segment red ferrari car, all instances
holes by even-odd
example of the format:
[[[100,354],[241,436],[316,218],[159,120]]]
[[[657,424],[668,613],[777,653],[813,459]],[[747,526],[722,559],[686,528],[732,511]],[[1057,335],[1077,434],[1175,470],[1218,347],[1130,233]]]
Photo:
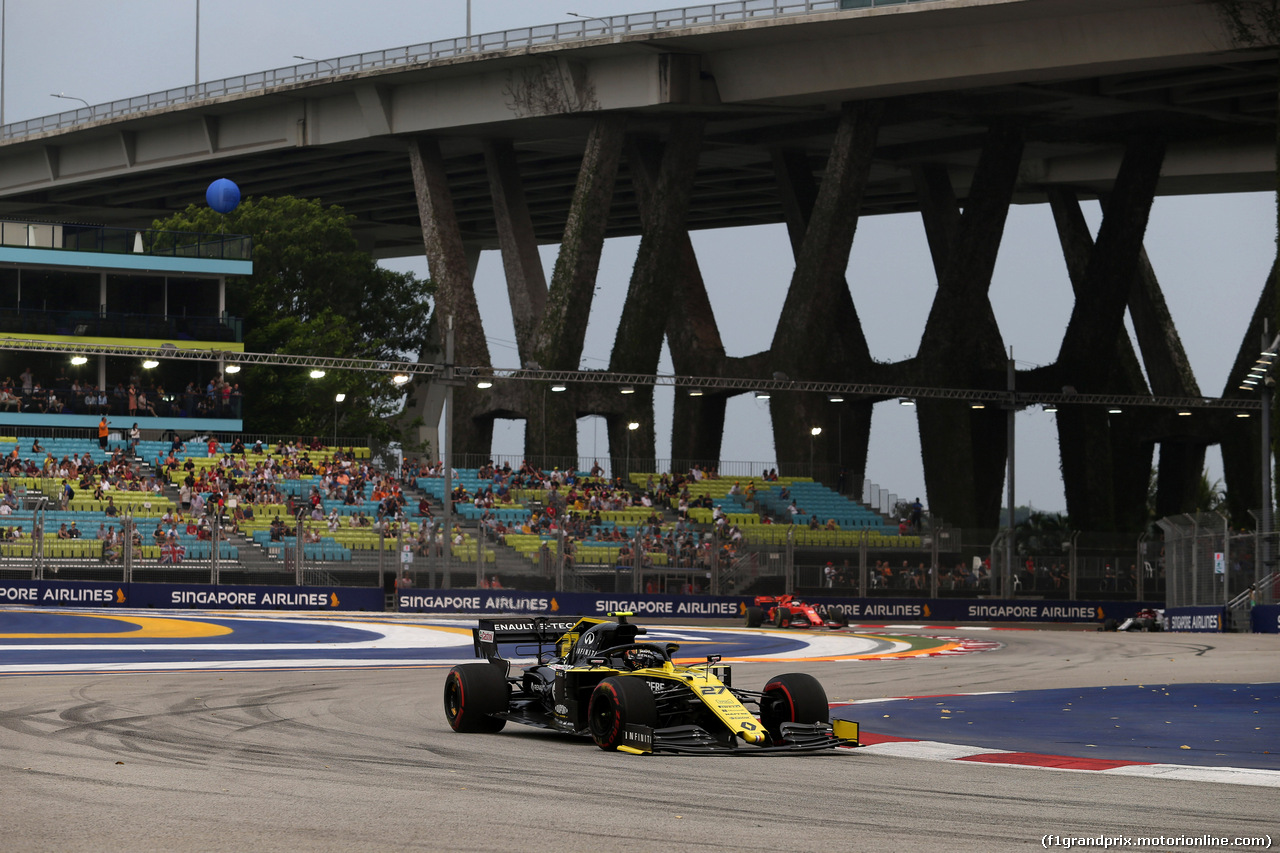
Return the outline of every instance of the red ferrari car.
[[[814,605],[800,600],[791,595],[780,596],[756,596],[754,606],[746,607],[746,627],[759,627],[766,622],[780,628],[792,627],[801,628],[838,628],[847,626],[847,620],[844,615],[833,608],[828,608],[825,615]]]

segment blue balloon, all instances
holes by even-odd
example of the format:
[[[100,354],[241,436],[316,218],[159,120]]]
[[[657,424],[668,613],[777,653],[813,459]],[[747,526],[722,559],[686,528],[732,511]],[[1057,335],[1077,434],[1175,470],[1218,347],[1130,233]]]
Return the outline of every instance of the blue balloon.
[[[206,200],[209,206],[216,211],[224,214],[229,213],[237,207],[241,199],[240,188],[230,180],[223,178],[216,180],[210,184],[206,192]]]

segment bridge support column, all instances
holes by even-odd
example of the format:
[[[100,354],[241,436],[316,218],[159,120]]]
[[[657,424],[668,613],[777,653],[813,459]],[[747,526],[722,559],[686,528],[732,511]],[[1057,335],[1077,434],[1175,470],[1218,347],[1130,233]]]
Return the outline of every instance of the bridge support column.
[[[795,378],[842,380],[867,377],[873,362],[845,276],[883,112],[883,102],[845,103],[820,186],[814,187],[810,165],[801,153],[786,151],[774,152],[774,169],[782,192],[796,264],[769,352],[769,368]],[[826,439],[820,443],[826,464],[841,458],[850,472],[847,481],[862,482],[870,433],[872,403],[860,401],[831,404],[823,394],[786,393],[771,400],[770,409],[777,458],[787,474],[814,475],[808,460],[815,445],[811,430],[820,426]],[[824,471],[833,487],[836,479]]]
[[[484,144],[484,151],[518,352],[522,364],[533,358],[538,324],[543,316],[547,295],[547,285],[513,146],[508,140],[487,140]]]
[[[455,363],[471,366],[491,366],[490,358],[473,286],[473,267],[463,243],[438,142],[429,136],[409,141],[410,163],[423,233],[425,251],[432,277],[436,284],[436,315],[454,318]],[[490,401],[472,385],[455,388],[453,422],[449,428],[457,433],[449,437],[455,454],[488,455],[492,444],[492,416],[484,414]]]
[[[1007,356],[988,295],[991,280],[1023,152],[1022,132],[1010,125],[996,124],[989,129],[960,220],[935,222],[926,229],[944,235],[953,230],[947,246],[945,266],[938,270],[939,284],[915,362],[915,381],[935,387],[1004,389],[1006,385]],[[957,526],[991,528],[998,525],[1007,443],[1006,413],[995,406],[974,410],[969,401],[917,401],[917,413],[930,511]],[[926,213],[944,208],[937,199],[921,207]],[[921,192],[931,192],[927,182]]]
[[[726,355],[692,243],[686,230],[678,236],[679,266],[665,332],[675,371],[677,375],[706,376],[723,375]],[[671,429],[672,468],[683,470],[694,464],[718,466],[722,444],[727,397],[721,392],[708,392],[700,396],[690,396],[687,388],[676,388]],[[633,183],[641,213],[646,221],[662,214],[655,207],[654,198],[659,177],[661,153],[657,145],[633,137],[628,153]]]
[[[1259,436],[1259,418],[1239,419],[1224,411],[1220,416],[1221,449],[1228,510],[1234,519],[1247,519],[1249,510],[1257,511],[1261,504],[1261,450]],[[1223,397],[1252,397],[1256,392],[1242,392],[1238,386],[1261,352],[1264,328],[1274,329],[1276,314],[1276,294],[1275,281],[1278,270],[1273,266],[1242,340],[1223,393]]]
[[[695,118],[680,117],[672,121],[648,207],[651,215],[642,217],[642,237],[610,360],[610,371],[634,373],[656,373],[678,279],[684,268],[685,257],[683,247],[688,238],[685,224],[702,142],[703,120]],[[650,472],[656,466],[652,401],[652,392],[638,389],[626,406],[642,426],[630,434],[632,468],[643,464]],[[616,459],[627,441],[625,422],[610,420],[610,454]]]
[[[1083,392],[1106,392],[1117,385],[1130,391],[1139,380],[1116,373],[1116,355],[1130,349],[1122,319],[1139,276],[1142,243],[1165,151],[1163,140],[1143,139],[1129,144],[1111,195],[1106,201],[1103,221],[1077,290],[1077,298],[1061,347],[1055,373],[1063,383]],[[1067,510],[1078,530],[1141,530],[1146,515],[1145,506],[1153,444],[1142,439],[1133,423],[1135,413],[1108,415],[1101,410],[1064,408],[1057,414]],[[1116,347],[1121,335],[1126,338],[1122,349]]]
[[[610,116],[597,121],[589,135],[544,310],[535,320],[536,331],[530,349],[537,363],[547,369],[577,369],[580,362],[622,149],[624,125],[622,118]],[[527,401],[525,451],[528,458],[552,457],[577,460],[577,413],[587,410],[582,403],[588,389],[572,385],[564,392],[550,392],[542,383],[530,383]]]

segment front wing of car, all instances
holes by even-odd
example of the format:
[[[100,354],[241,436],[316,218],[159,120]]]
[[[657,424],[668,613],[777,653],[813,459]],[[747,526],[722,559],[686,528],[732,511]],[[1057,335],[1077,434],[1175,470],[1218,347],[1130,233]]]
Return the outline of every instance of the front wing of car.
[[[847,747],[858,747],[858,723],[844,720],[836,720],[831,724],[781,723],[782,743],[769,746],[755,746],[735,741],[727,744],[700,727],[692,725],[658,728],[636,725],[627,725],[619,751],[635,754],[662,753],[683,753],[740,755],[815,752],[842,746]]]

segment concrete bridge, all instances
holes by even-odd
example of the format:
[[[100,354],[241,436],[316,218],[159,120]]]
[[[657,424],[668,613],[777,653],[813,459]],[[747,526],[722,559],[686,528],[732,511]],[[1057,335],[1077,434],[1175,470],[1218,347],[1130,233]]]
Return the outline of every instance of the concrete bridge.
[[[439,310],[455,318],[458,364],[491,363],[470,278],[481,250],[501,250],[521,361],[555,369],[578,367],[603,240],[640,234],[640,247],[609,367],[617,371],[653,373],[665,338],[681,375],[819,379],[985,389],[1006,387],[1006,354],[987,293],[1009,205],[1048,203],[1056,220],[1077,300],[1056,364],[1017,375],[1019,389],[1200,396],[1141,242],[1154,196],[1275,188],[1276,70],[1272,54],[1235,49],[1210,4],[1188,0],[936,0],[878,5],[868,0],[749,0],[654,14],[588,20],[328,60],[141,97],[5,127],[0,133],[0,216],[139,224],[201,199],[210,179],[233,175],[247,195],[295,194],[341,205],[354,215],[364,244],[379,257],[426,254],[439,288]],[[1152,457],[1159,446],[1159,513],[1189,509],[1208,444],[1222,442],[1229,494],[1243,511],[1260,491],[1257,425],[1207,411],[1188,418],[1159,408],[1113,423],[1103,409],[1079,408],[1058,415],[1068,509],[1078,528],[1130,530],[1141,524]],[[939,286],[916,357],[888,365],[872,361],[845,274],[858,217],[908,210],[922,215]],[[797,261],[770,349],[746,358],[727,358],[688,236],[690,230],[785,222]],[[585,383],[549,398],[528,382],[459,391],[457,452],[488,452],[494,417],[524,417],[528,455],[577,455],[575,417],[597,413],[607,418],[614,457],[627,441],[626,423],[642,423],[629,438],[632,458],[654,458],[652,395]],[[950,401],[921,402],[918,409],[930,506],[955,524],[994,527],[1006,453],[1004,413]],[[842,423],[840,454],[856,483],[864,469],[874,397],[831,403],[824,395],[796,394],[771,409],[779,460],[805,459],[809,426]],[[677,396],[671,455],[689,462],[719,458],[726,396]],[[1274,315],[1269,287],[1242,342],[1229,393],[1258,352],[1262,317]],[[1105,198],[1104,221],[1095,243],[1079,211],[1081,198]],[[562,247],[549,283],[537,258],[538,244]],[[413,405],[428,415],[439,401],[419,387]],[[1123,329],[1126,310],[1138,335],[1136,353]]]

